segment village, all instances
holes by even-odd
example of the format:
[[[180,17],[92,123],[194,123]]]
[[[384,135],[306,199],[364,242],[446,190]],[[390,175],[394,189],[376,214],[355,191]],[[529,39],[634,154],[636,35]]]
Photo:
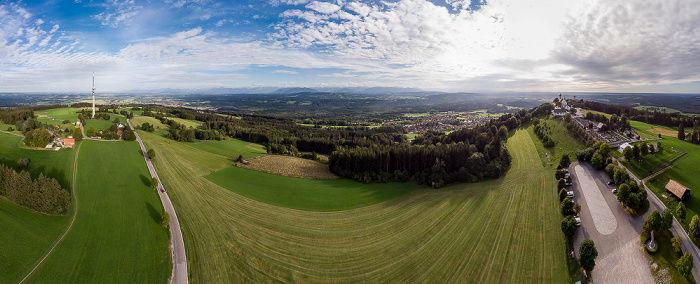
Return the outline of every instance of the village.
[[[428,131],[449,132],[465,128],[473,128],[478,126],[488,124],[492,119],[496,119],[501,115],[497,114],[489,114],[484,111],[470,112],[460,112],[448,111],[446,112],[440,112],[433,114],[406,114],[404,119],[389,121],[380,125],[383,126],[402,126],[408,134],[420,135]]]

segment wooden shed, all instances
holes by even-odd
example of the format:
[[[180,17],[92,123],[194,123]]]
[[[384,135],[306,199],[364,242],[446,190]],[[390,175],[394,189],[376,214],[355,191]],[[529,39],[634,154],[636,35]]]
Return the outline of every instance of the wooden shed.
[[[669,181],[665,187],[667,191],[671,193],[677,198],[682,201],[684,201],[689,198],[691,197],[690,189],[684,186],[678,182],[674,180],[669,180]]]

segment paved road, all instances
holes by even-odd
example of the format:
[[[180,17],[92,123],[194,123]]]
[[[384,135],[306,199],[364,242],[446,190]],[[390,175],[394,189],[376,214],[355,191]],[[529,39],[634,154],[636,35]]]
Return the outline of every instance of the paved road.
[[[700,273],[700,251],[696,245],[692,241],[682,226],[674,216],[674,221],[671,230],[674,236],[679,236],[682,241],[682,250],[692,255],[694,264],[692,272],[695,279],[699,279]],[[650,207],[649,211],[657,210],[660,212],[667,208],[665,205],[646,185],[646,181],[664,171],[662,170],[640,181],[634,174],[627,169],[630,176],[643,186],[647,192],[648,198],[650,202]],[[670,166],[666,168],[672,167]]]
[[[164,194],[161,190],[163,187],[157,174],[147,153],[147,151],[139,135],[134,131],[136,136],[136,140],[139,144],[148,167],[150,173],[152,177],[158,178],[159,182],[157,190],[158,192],[165,211],[169,213],[171,218],[170,223],[171,240],[173,267],[171,283],[178,284],[184,284],[188,283],[188,274],[187,263],[184,243],[178,219],[176,213],[166,191]],[[133,129],[133,128],[128,118],[127,121],[128,125]]]

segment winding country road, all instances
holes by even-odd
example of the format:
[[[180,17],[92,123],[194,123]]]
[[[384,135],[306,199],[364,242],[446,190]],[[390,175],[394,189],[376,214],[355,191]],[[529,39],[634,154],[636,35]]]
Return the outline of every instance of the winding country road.
[[[157,178],[159,182],[157,190],[166,213],[167,211],[171,217],[170,222],[173,267],[171,283],[178,284],[184,284],[188,283],[188,274],[187,263],[184,243],[180,226],[176,213],[168,196],[167,192],[163,193],[162,191],[163,187],[155,169],[153,166],[146,149],[139,135],[134,131],[136,139],[140,146],[151,176]],[[131,129],[134,129],[128,118],[127,123]]]

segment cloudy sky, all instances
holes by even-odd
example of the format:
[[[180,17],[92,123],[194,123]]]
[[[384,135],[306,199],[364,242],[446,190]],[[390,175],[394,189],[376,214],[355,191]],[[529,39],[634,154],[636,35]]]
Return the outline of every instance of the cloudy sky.
[[[445,91],[674,92],[700,92],[700,0],[403,0],[369,1],[347,0],[242,0],[221,2],[205,0],[136,0],[10,1],[0,0],[0,92],[90,92],[92,71],[96,74],[98,91],[111,92],[172,88],[181,89],[270,86],[283,87],[366,86],[399,86]]]

